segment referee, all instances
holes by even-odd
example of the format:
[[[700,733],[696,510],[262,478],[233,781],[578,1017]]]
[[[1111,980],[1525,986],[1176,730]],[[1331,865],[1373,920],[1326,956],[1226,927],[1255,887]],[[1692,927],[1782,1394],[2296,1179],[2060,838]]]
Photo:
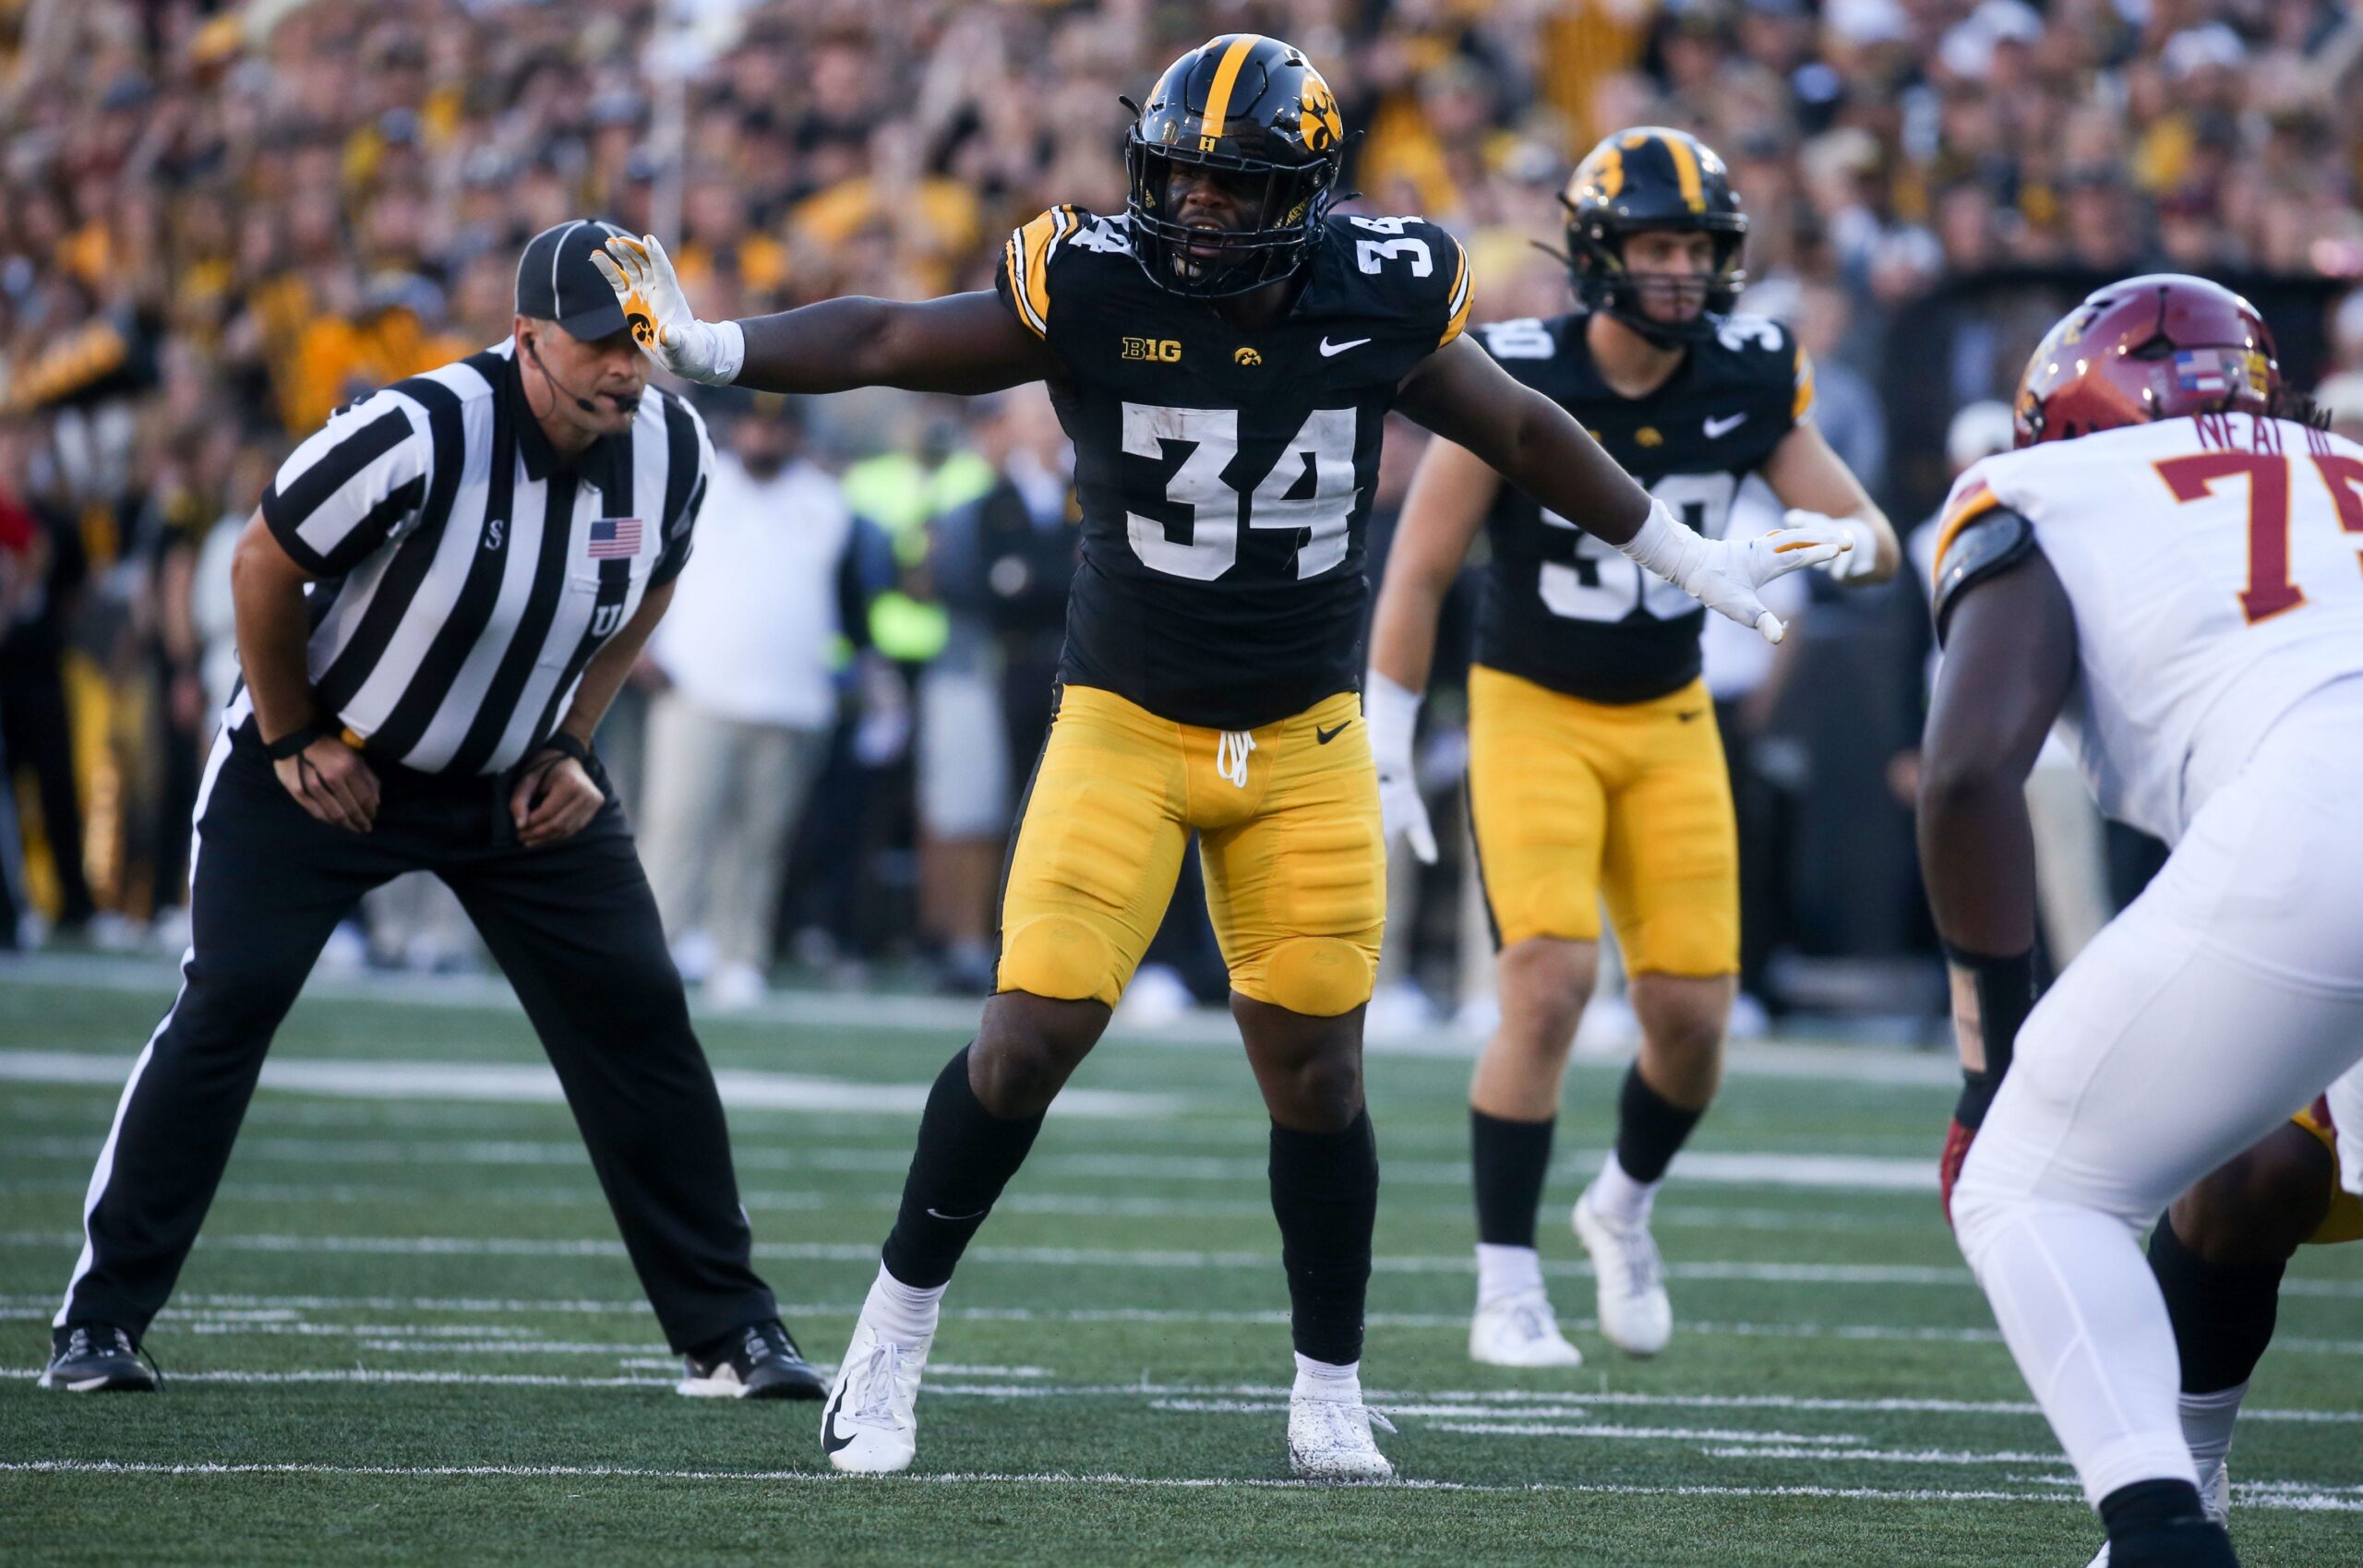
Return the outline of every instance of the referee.
[[[369,890],[412,869],[430,869],[452,888],[514,987],[556,1069],[640,1278],[673,1348],[687,1359],[682,1394],[820,1398],[824,1387],[781,1325],[774,1296],[754,1272],[717,1089],[695,1035],[630,832],[590,743],[596,726],[672,596],[714,458],[702,423],[682,400],[651,386],[613,293],[587,259],[616,226],[584,219],[539,233],[520,260],[511,340],[344,408],[287,459],[234,557],[236,636],[244,674],[203,774],[192,855],[192,936],[178,999],[135,1063],[87,1191],[84,1246],[57,1314],[44,1385],[80,1391],[155,1387],[138,1344],[171,1291],[212,1199],[271,1039],[332,929]]]

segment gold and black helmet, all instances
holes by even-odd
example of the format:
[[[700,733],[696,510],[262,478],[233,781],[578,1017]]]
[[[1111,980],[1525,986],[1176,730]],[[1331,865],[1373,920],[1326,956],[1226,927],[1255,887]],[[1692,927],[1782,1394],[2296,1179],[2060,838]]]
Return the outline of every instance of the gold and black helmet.
[[[1246,292],[1293,275],[1318,245],[1343,162],[1343,126],[1331,89],[1301,52],[1282,41],[1250,32],[1218,36],[1177,59],[1162,73],[1127,136],[1128,208],[1134,254],[1152,281],[1171,293],[1215,299]],[[1241,187],[1253,221],[1243,228],[1209,229],[1186,226],[1167,210],[1170,178],[1176,166],[1217,171]]]
[[[1655,342],[1667,343],[1712,338],[1747,281],[1742,262],[1748,221],[1721,158],[1687,132],[1666,127],[1640,126],[1603,138],[1577,166],[1562,197],[1568,214],[1565,229],[1566,259],[1575,291],[1587,308],[1609,314]],[[1704,232],[1714,237],[1713,269],[1702,279],[1643,279],[1627,269],[1623,249],[1626,236],[1643,231]],[[1697,289],[1703,296],[1701,311],[1685,321],[1661,321],[1643,311],[1639,293],[1645,281],[1654,288]]]

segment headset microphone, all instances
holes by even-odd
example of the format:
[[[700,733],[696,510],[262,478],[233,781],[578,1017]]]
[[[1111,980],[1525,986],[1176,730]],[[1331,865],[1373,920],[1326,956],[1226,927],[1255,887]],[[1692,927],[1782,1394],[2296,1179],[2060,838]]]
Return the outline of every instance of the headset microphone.
[[[571,399],[582,411],[590,413],[601,412],[597,404],[573,391],[550,372],[539,353],[535,337],[530,334],[525,339],[527,351],[543,375],[553,386]]]

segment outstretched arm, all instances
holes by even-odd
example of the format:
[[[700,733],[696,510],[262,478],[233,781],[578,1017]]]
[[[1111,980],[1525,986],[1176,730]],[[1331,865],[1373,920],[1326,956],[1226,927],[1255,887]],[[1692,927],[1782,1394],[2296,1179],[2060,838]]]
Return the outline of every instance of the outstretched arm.
[[[692,313],[664,249],[652,238],[612,238],[594,261],[617,293],[636,340],[654,361],[688,379],[774,392],[822,393],[875,385],[959,394],[981,394],[1055,375],[1060,365],[1047,345],[990,292],[966,293],[916,304],[850,296],[743,321],[703,322]]]
[[[1786,628],[1758,599],[1756,589],[1787,572],[1823,563],[1853,547],[1846,530],[1831,522],[1804,522],[1745,541],[1708,540],[1657,502],[1612,460],[1563,407],[1512,377],[1474,344],[1462,338],[1429,355],[1400,384],[1399,404],[1407,414],[1444,437],[1463,446],[1551,510],[1608,542],[1645,569],[1682,588],[1703,604],[1778,642]]]

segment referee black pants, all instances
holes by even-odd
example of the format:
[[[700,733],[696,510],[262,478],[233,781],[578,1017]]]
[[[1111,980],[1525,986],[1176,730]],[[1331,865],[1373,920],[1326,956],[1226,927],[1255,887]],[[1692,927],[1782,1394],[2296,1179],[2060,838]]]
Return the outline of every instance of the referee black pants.
[[[557,1071],[638,1275],[674,1349],[688,1350],[777,1314],[773,1295],[754,1272],[717,1088],[688,1018],[685,996],[621,808],[612,799],[583,831],[558,844],[530,850],[518,846],[507,807],[512,780],[380,771],[381,804],[373,832],[362,834],[316,821],[282,787],[249,726],[216,741],[196,811],[191,892],[192,937],[180,995],[133,1068],[86,1198],[86,1243],[55,1323],[112,1323],[140,1335],[169,1296],[214,1195],[272,1037],[332,930],[367,892],[405,871],[429,869],[453,889],[520,998]]]

